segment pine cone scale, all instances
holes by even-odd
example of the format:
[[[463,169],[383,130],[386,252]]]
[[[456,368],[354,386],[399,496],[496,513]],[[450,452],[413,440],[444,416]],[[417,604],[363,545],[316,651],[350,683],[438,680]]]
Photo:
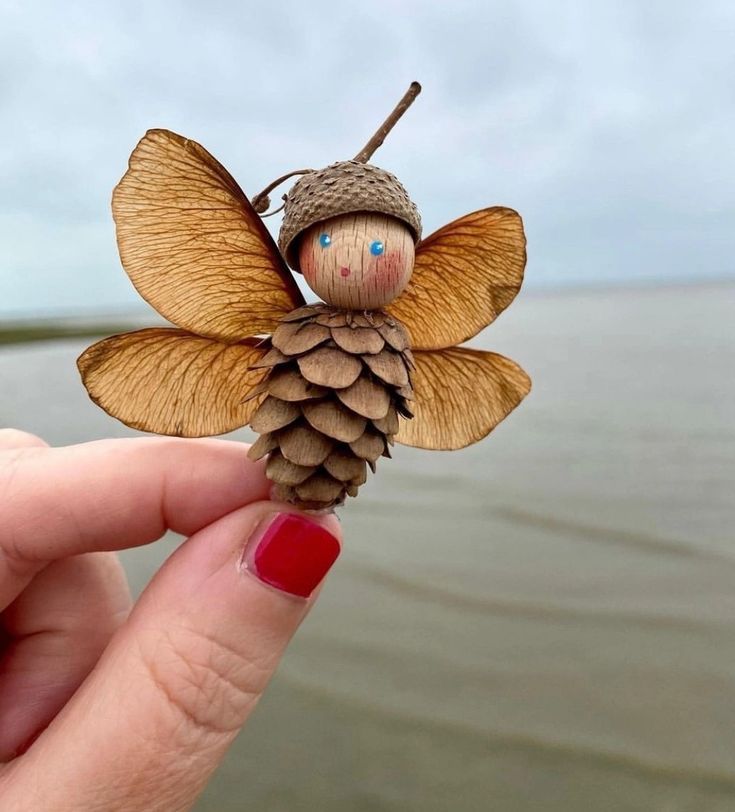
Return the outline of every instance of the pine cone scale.
[[[386,383],[401,387],[405,386],[409,381],[408,371],[407,366],[400,354],[385,349],[378,354],[365,356],[362,360],[374,374]]]
[[[254,431],[262,434],[278,430],[292,423],[301,416],[301,411],[295,403],[278,399],[269,395],[259,408],[256,416],[252,419],[251,426]]]
[[[287,315],[272,336],[272,348],[257,366],[270,369],[261,391],[267,394],[252,418],[251,427],[261,435],[248,453],[253,460],[268,455],[266,474],[275,483],[274,497],[306,509],[327,509],[342,503],[347,496],[355,496],[380,456],[390,457],[389,447],[399,426],[399,417],[411,415],[406,401],[412,397],[410,373],[413,364],[407,332],[400,323],[383,311],[349,312],[321,304],[304,306]]]
[[[313,384],[306,380],[297,368],[285,368],[275,370],[266,381],[266,390],[268,394],[286,401],[300,401],[323,397],[328,394],[329,389]]]
[[[303,482],[317,470],[316,466],[305,466],[297,465],[289,461],[276,449],[269,457],[266,467],[266,472],[268,477],[286,485],[293,486],[301,484]]]
[[[333,446],[333,441],[325,435],[319,432],[315,432],[306,425],[295,425],[287,428],[278,434],[278,440],[281,453],[289,461],[297,465],[308,466],[318,466],[324,461],[331,451]]]
[[[375,428],[388,436],[391,436],[397,433],[399,426],[399,419],[397,410],[395,406],[391,405],[387,415],[383,418],[377,419],[372,421]]]
[[[339,441],[349,443],[361,436],[365,429],[367,423],[367,419],[349,410],[339,402],[328,400],[306,402],[302,407],[302,412],[309,423],[316,429]]]
[[[351,386],[359,377],[362,370],[362,364],[359,357],[347,353],[336,347],[320,347],[314,351],[299,358],[297,363],[302,374],[308,382],[338,390]]]
[[[337,396],[344,405],[363,417],[371,419],[378,419],[386,416],[390,405],[390,392],[378,382],[362,375],[357,381],[345,389],[336,391]]]
[[[282,324],[274,334],[272,340],[273,346],[281,352],[288,356],[303,354],[323,343],[331,337],[329,329],[321,325],[311,322],[300,321]]]
[[[332,327],[331,332],[331,337],[339,347],[349,353],[362,355],[366,353],[373,354],[381,352],[385,345],[385,341],[379,333],[373,328],[367,327],[345,326],[343,327]]]

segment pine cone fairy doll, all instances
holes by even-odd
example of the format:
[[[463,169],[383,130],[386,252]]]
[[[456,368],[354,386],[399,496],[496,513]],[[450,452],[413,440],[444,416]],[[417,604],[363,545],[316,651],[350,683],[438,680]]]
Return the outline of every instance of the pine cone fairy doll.
[[[260,436],[248,453],[252,460],[267,456],[266,473],[274,483],[274,497],[307,509],[328,509],[355,495],[381,456],[389,457],[393,442],[433,450],[459,449],[483,438],[518,405],[530,389],[530,379],[516,363],[500,355],[458,346],[488,325],[511,303],[521,286],[525,261],[525,239],[520,215],[505,207],[490,207],[461,217],[422,240],[420,215],[396,176],[366,162],[421,89],[415,82],[366,147],[352,160],[282,176],[250,202],[229,173],[199,144],[164,129],[149,130],[132,152],[128,170],[114,192],[112,204],[122,264],[141,296],[176,327],[146,329],[114,336],[88,347],[77,363],[91,400],[124,423],[139,430],[189,437],[223,434],[248,424]],[[295,174],[301,175],[286,196],[278,248],[261,221],[272,188]],[[323,303],[307,305],[286,264],[301,274]]]

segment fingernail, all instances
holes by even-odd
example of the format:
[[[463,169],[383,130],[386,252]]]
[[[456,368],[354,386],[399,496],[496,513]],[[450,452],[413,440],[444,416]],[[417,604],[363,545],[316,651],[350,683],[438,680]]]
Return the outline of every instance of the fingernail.
[[[323,527],[304,515],[283,513],[272,518],[256,544],[248,546],[244,560],[245,566],[261,581],[284,592],[306,598],[310,595],[327,574],[340,552],[339,541]]]

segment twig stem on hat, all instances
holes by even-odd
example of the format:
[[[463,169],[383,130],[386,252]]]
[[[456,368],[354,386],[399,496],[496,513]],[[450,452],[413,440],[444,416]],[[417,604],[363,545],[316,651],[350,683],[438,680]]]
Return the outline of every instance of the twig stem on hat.
[[[421,86],[418,82],[414,81],[396,106],[376,132],[353,160],[362,163],[366,163],[377,149],[383,144],[385,138],[400,118],[406,111],[421,91]]]

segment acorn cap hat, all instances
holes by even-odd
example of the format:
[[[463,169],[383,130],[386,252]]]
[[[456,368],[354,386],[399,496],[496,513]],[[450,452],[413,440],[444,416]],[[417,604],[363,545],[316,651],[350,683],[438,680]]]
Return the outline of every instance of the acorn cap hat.
[[[303,169],[290,172],[276,179],[252,199],[253,209],[264,218],[284,209],[284,215],[278,239],[280,251],[292,269],[299,271],[299,238],[305,230],[318,223],[339,215],[364,212],[382,214],[394,217],[406,225],[417,243],[421,237],[421,221],[419,213],[403,186],[394,175],[367,162],[399,119],[412,103],[421,90],[419,82],[412,82],[400,101],[360,152],[351,160],[337,162],[319,170]],[[303,175],[293,185],[289,193],[283,196],[284,205],[267,213],[270,206],[269,192],[294,175]]]
[[[284,217],[281,226],[278,241],[281,252],[292,269],[300,271],[298,258],[299,238],[304,231],[315,224],[339,215],[359,212],[378,213],[392,216],[403,222],[410,230],[416,243],[421,238],[421,221],[419,213],[403,186],[394,175],[373,165],[352,160],[335,163],[322,169],[305,174],[294,184],[285,198]]]

